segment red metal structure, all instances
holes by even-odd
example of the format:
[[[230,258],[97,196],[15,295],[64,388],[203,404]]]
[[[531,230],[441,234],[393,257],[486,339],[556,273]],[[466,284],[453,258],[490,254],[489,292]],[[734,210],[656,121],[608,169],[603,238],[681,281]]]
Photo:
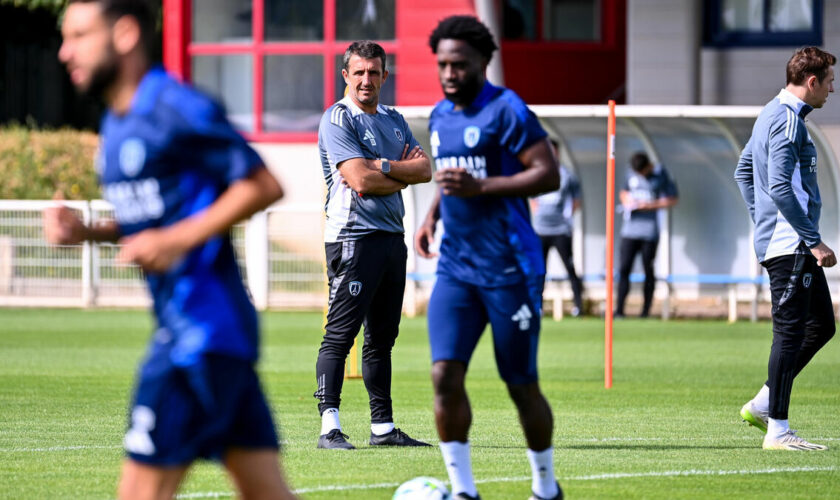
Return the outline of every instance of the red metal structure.
[[[545,41],[539,31],[536,39],[526,41],[502,40],[501,47],[506,84],[531,104],[584,104],[603,103],[609,98],[623,99],[622,89],[625,77],[625,36],[626,0],[602,0],[596,4],[600,6],[601,39],[587,42]],[[252,122],[246,135],[250,140],[262,142],[316,142],[317,131],[271,131],[265,126],[263,114],[265,99],[265,69],[267,56],[298,55],[320,56],[323,66],[322,97],[324,109],[333,103],[336,95],[335,60],[346,48],[349,42],[337,39],[337,0],[311,0],[322,3],[323,38],[315,41],[285,41],[265,40],[266,0],[251,0],[250,19],[250,38],[219,43],[195,41],[192,32],[194,9],[208,5],[190,0],[163,0],[163,62],[169,70],[186,80],[191,80],[192,58],[203,56],[251,55],[251,93]],[[441,98],[434,57],[428,46],[428,35],[440,19],[453,14],[476,14],[471,0],[394,0],[394,38],[387,40],[376,40],[398,61],[399,73],[394,94],[396,105],[431,105]],[[542,1],[535,0],[535,7],[541,27]]]

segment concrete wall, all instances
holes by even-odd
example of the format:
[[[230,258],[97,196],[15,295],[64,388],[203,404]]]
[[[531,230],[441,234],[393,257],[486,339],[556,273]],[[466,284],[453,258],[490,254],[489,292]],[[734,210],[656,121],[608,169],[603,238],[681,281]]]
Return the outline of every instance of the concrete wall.
[[[785,65],[796,47],[748,48],[705,48],[700,45],[703,21],[700,0],[673,1],[667,0],[628,0],[627,83],[629,104],[763,105],[775,96],[785,84]],[[830,97],[825,107],[810,114],[808,119],[821,126],[834,157],[821,160],[823,165],[840,166],[840,84],[835,83],[839,91]],[[823,25],[823,48],[840,57],[840,0],[824,0]],[[840,66],[836,66],[835,73],[840,81]]]
[[[627,10],[627,104],[698,104],[699,86],[698,82],[699,48],[702,26],[702,20],[700,0],[675,1],[671,0],[629,0]]]
[[[740,105],[763,105],[773,97],[785,84],[785,66],[795,47],[773,48],[703,49],[701,75],[702,85],[701,104]],[[840,57],[840,0],[825,0],[823,17],[824,29],[823,48]],[[840,125],[840,93],[830,97],[825,107],[812,113],[808,118],[822,125]],[[835,67],[836,74],[840,71]]]
[[[283,216],[270,219],[269,233],[275,235],[284,235],[285,244],[293,246],[295,250],[310,255],[323,255],[323,229],[324,219],[323,210],[325,198],[325,185],[321,168],[317,144],[277,144],[257,143],[252,144],[262,157],[270,170],[282,184],[285,194],[277,206],[284,207]]]
[[[785,85],[785,65],[796,47],[766,48],[702,48],[699,44],[703,24],[700,0],[677,2],[667,0],[628,0],[628,67],[627,72],[628,104],[696,104],[719,105],[764,105]],[[840,0],[825,0],[823,17],[824,27],[823,49],[840,56]],[[822,125],[840,125],[840,94],[831,97],[825,107],[812,114],[810,119]]]

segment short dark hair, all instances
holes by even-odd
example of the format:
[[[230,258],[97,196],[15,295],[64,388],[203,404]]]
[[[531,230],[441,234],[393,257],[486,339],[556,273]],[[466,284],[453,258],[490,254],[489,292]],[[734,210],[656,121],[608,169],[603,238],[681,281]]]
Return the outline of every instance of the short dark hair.
[[[369,40],[363,40],[361,41],[355,41],[349,45],[344,54],[343,59],[343,68],[348,71],[349,67],[349,62],[353,54],[365,59],[371,59],[378,58],[381,60],[383,73],[386,68],[386,54],[384,49],[378,44]]]
[[[150,55],[155,44],[155,36],[160,2],[154,2],[150,0],[68,0],[66,4],[81,3],[95,3],[100,4],[104,16],[112,23],[125,16],[132,16],[137,22],[141,32],[141,43],[145,50],[147,55]]]
[[[552,137],[549,137],[549,141],[553,146],[555,149],[559,151],[560,149],[560,148],[558,140]]]
[[[630,163],[631,167],[634,171],[639,172],[649,165],[651,163],[649,158],[647,154],[643,152],[636,152],[631,156]]]
[[[820,84],[828,73],[829,67],[835,65],[837,60],[836,56],[812,46],[799,49],[795,52],[788,62],[786,68],[786,84],[801,85],[806,79],[808,75],[815,75]]]
[[[439,22],[438,26],[432,32],[429,39],[429,45],[433,53],[436,53],[440,40],[445,39],[450,39],[461,40],[465,42],[475,49],[488,61],[492,58],[493,52],[498,48],[488,28],[483,23],[473,16],[461,15],[457,15],[448,17]]]

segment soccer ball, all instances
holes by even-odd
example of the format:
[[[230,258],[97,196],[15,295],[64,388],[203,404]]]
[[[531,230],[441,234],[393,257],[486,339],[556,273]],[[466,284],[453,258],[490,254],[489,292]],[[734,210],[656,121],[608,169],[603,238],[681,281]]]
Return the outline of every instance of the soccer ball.
[[[448,490],[442,482],[434,478],[426,477],[416,477],[400,485],[394,494],[391,500],[449,500],[452,498]]]

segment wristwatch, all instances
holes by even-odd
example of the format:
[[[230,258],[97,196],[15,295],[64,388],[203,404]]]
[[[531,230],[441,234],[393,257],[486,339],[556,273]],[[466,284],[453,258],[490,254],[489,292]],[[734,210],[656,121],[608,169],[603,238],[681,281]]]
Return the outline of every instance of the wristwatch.
[[[380,169],[382,173],[386,175],[390,173],[391,167],[390,162],[388,159],[382,158],[380,160]]]

